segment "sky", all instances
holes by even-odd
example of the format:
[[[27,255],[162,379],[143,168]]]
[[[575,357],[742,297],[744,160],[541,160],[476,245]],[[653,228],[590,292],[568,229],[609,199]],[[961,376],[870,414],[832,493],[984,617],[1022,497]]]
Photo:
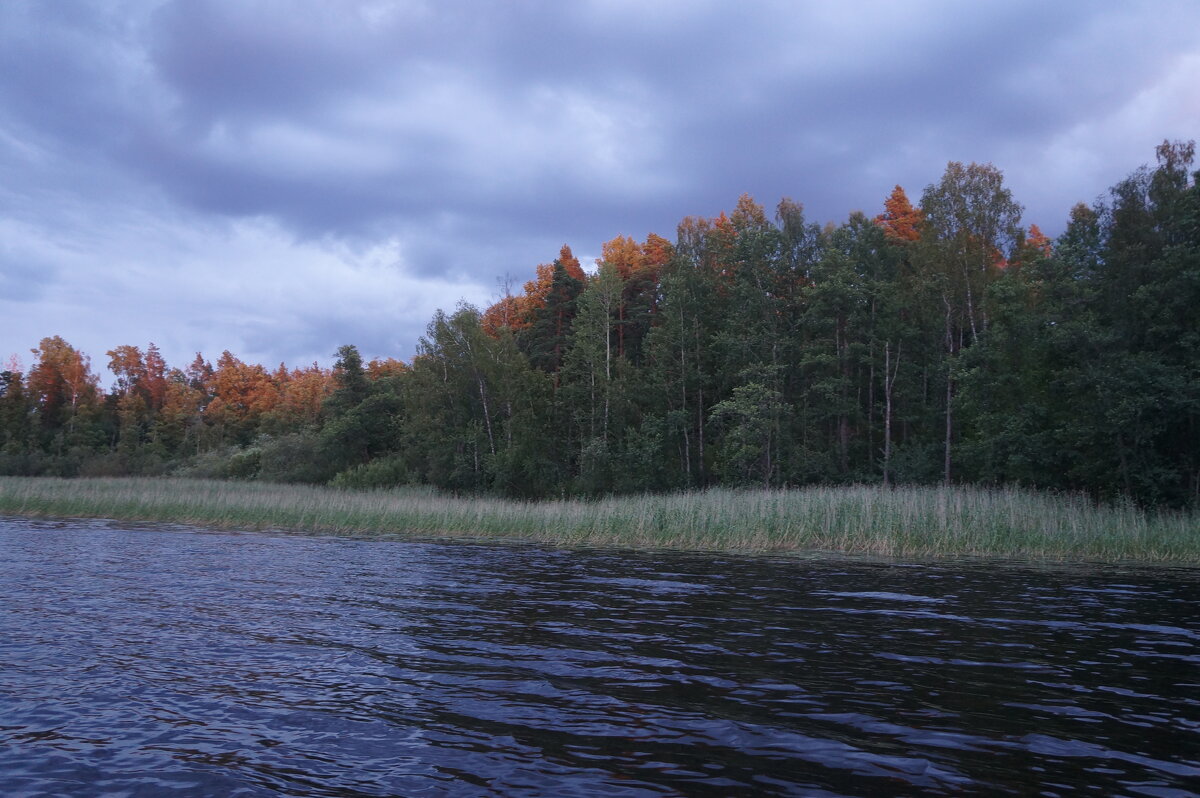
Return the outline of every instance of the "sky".
[[[155,342],[172,367],[230,352],[253,364],[330,365],[337,346],[355,343],[366,357],[410,358],[434,311],[465,301],[484,308],[498,297],[507,278],[516,290],[567,243],[587,266],[615,235],[674,237],[681,218],[730,211],[745,191],[771,211],[783,196],[803,203],[809,221],[842,223],[856,209],[875,216],[896,183],[916,201],[951,161],[994,163],[1031,223],[1057,235],[1075,202],[1093,202],[1140,165],[1153,161],[1157,143],[1200,138],[1200,2],[1079,1],[711,2],[704,0],[510,0],[498,3],[450,0],[6,0],[0,4],[0,359],[15,354],[27,369],[40,339],[57,334],[85,353],[108,382],[106,350]]]

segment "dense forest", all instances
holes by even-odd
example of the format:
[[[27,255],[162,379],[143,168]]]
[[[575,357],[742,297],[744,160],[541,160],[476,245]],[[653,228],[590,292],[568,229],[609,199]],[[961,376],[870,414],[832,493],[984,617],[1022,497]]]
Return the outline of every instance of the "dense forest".
[[[458,493],[491,492],[527,498],[674,490],[719,485],[785,486],[818,483],[929,483],[1017,484],[1169,508],[1200,505],[1200,172],[1191,173],[1195,143],[1162,143],[1155,168],[1139,168],[1093,205],[1077,204],[1057,241],[1021,223],[1021,211],[995,166],[952,162],[914,206],[898,185],[875,219],[856,212],[841,226],[811,224],[798,202],[782,199],[772,219],[749,195],[715,218],[685,218],[673,242],[653,234],[641,243],[621,235],[604,244],[594,273],[586,273],[567,245],[523,287],[483,310],[465,304],[433,316],[410,364],[391,359],[365,362],[353,345],[339,347],[334,368],[264,368],[224,352],[214,365],[200,356],[184,368],[168,366],[155,346],[121,345],[107,352],[113,388],[103,393],[89,358],[58,336],[42,339],[26,372],[15,359],[0,375],[0,474],[55,475],[179,474],[368,487],[420,482]]]

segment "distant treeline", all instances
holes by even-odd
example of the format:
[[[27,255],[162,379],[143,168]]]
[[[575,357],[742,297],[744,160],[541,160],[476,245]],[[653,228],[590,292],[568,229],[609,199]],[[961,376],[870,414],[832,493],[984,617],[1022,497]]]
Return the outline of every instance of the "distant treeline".
[[[170,368],[155,347],[120,346],[107,353],[115,382],[103,395],[88,358],[59,337],[44,338],[27,373],[15,367],[0,373],[0,473],[39,475],[177,474],[371,487],[416,482],[459,493],[492,492],[521,497],[588,496],[726,485],[778,486],[820,483],[929,483],[1018,484],[1167,507],[1200,505],[1200,172],[1191,173],[1195,143],[1162,143],[1155,168],[1138,169],[1093,206],[1078,204],[1057,241],[1021,224],[1021,210],[992,165],[952,163],[914,207],[898,185],[874,220],[856,212],[842,226],[810,224],[800,204],[784,198],[772,220],[748,195],[716,218],[684,218],[673,243],[653,234],[642,243],[620,236],[604,244],[596,272],[588,276],[567,246],[523,288],[483,311],[467,305],[434,316],[412,362],[363,361],[355,346],[341,346],[334,369],[250,366],[226,351],[214,366],[199,356],[187,368]]]

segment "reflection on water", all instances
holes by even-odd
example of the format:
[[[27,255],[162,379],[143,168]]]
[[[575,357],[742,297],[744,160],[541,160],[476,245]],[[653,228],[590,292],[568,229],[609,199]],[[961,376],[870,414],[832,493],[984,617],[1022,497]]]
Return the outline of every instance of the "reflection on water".
[[[218,534],[100,522],[38,522],[0,518],[0,771],[5,795],[405,795],[848,795],[994,793],[1182,795],[1200,783],[1200,573],[1186,569],[1048,568],[970,564],[909,565],[649,553],[557,551],[541,548]]]

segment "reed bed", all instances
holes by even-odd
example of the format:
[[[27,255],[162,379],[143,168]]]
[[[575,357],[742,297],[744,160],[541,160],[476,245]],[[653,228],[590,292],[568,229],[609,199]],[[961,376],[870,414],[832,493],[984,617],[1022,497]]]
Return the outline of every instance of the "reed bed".
[[[1200,563],[1200,514],[1148,514],[1129,506],[1095,506],[1084,498],[1007,489],[912,487],[889,490],[866,486],[744,491],[720,489],[680,494],[628,496],[592,501],[570,500],[524,502],[490,498],[458,498],[412,488],[360,491],[308,486],[166,478],[71,479],[0,477],[0,514],[40,517],[89,517],[175,523],[228,529],[296,531],[305,533],[511,540],[570,546],[773,552],[825,551],[896,557],[982,556],[999,558]]]

